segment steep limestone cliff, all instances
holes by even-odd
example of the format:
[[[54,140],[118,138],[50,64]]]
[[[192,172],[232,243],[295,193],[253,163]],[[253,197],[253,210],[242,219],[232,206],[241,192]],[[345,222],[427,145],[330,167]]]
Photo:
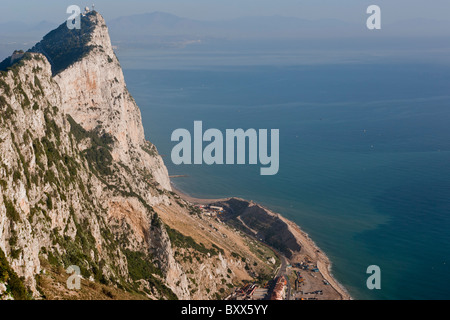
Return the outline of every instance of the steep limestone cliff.
[[[250,250],[250,240],[216,220],[204,220],[190,203],[182,200],[172,192],[167,170],[155,147],[145,138],[139,109],[127,89],[120,65],[112,49],[106,25],[100,14],[92,12],[82,18],[82,30],[68,30],[64,24],[50,33],[40,42],[0,74],[0,248],[5,257],[0,263],[5,276],[0,275],[0,297],[24,298],[24,287],[32,298],[96,298],[96,288],[101,298],[126,297],[130,294],[152,299],[211,299],[225,295],[235,283],[273,272],[264,259]],[[68,292],[64,282],[68,276],[64,270],[71,265],[79,266],[85,284],[80,292]]]
[[[140,111],[127,89],[121,67],[112,48],[106,24],[102,17],[94,12],[83,18],[82,26],[92,26],[90,32],[90,39],[86,45],[92,49],[81,59],[60,72],[54,78],[61,88],[63,110],[70,115],[87,130],[98,129],[113,136],[115,140],[112,154],[115,161],[120,161],[131,168],[151,172],[155,181],[166,190],[172,190],[166,169],[161,158],[157,153],[154,147],[145,140]],[[67,28],[62,27],[63,32],[68,32]],[[151,202],[155,202],[159,200],[147,199]],[[58,34],[54,36],[62,36]]]

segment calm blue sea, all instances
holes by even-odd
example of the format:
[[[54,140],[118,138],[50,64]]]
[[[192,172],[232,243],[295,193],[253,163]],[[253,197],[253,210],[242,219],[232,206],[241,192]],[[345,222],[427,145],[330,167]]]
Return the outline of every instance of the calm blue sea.
[[[260,66],[253,64],[221,67],[219,62],[204,66],[185,68],[154,68],[147,59],[144,68],[128,68],[126,55],[122,53],[127,84],[141,110],[147,138],[158,146],[171,175],[189,175],[173,180],[177,187],[193,196],[202,197],[217,197],[236,196],[254,200],[295,221],[327,254],[333,262],[332,272],[355,299],[450,299],[450,68],[433,64],[400,63],[355,63],[321,64],[310,66],[265,63]],[[174,144],[170,140],[172,131],[178,128],[193,130],[194,120],[203,120],[203,128],[255,128],[280,129],[280,170],[277,176],[259,176],[259,166],[174,166],[169,158]],[[369,290],[366,286],[366,268],[377,264],[381,269],[381,290]]]

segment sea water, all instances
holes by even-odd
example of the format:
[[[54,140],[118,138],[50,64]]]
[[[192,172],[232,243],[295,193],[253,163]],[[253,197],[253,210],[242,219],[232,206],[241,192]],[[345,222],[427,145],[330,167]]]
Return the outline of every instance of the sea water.
[[[140,108],[147,138],[156,145],[171,175],[187,175],[172,180],[178,188],[192,196],[203,198],[214,198],[234,196],[256,201],[294,221],[324,250],[332,262],[332,273],[355,299],[450,299],[450,67],[431,63],[386,62],[368,63],[322,63],[310,65],[287,63],[267,63],[257,65],[247,58],[234,65],[229,53],[208,60],[208,65],[194,63],[187,67],[173,67],[167,62],[163,68],[157,61],[181,59],[163,55],[149,59],[147,54],[138,59],[119,51],[128,87]],[[276,176],[260,176],[258,166],[242,165],[173,165],[170,156],[174,143],[170,140],[172,131],[179,128],[191,129],[198,119],[209,128],[227,129],[248,128],[280,129],[280,169]],[[368,290],[366,269],[370,264],[381,267],[381,290]]]

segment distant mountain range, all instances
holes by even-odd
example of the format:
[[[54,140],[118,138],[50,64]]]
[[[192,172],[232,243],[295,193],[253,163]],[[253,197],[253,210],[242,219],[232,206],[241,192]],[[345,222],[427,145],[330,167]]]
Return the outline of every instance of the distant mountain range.
[[[218,21],[203,21],[186,18],[163,12],[153,12],[126,16],[123,16],[113,19],[108,22],[110,32],[113,39],[128,40],[146,37],[182,37],[180,36],[243,38],[295,38],[328,37],[346,37],[367,35],[368,31],[363,20],[359,23],[352,23],[334,19],[311,20],[277,15],[247,17]],[[450,21],[442,21],[427,19],[416,19],[382,25],[382,30],[374,31],[387,36],[403,36],[407,35],[414,36],[450,36]],[[60,25],[46,20],[33,24],[14,21],[0,23],[0,38],[33,39]]]
[[[336,35],[343,34],[350,36],[357,36],[364,30],[361,26],[337,20],[325,20],[315,21],[291,17],[280,16],[248,17],[219,21],[202,21],[189,19],[162,12],[154,12],[116,18],[110,21],[109,26],[112,38],[121,41],[145,40],[150,37],[180,37],[201,39],[208,38],[243,39],[247,38],[258,39],[283,38],[296,38],[329,37],[331,31]]]
[[[36,43],[42,39],[42,35],[57,27],[60,24],[47,21],[43,21],[36,23],[26,23],[15,21],[11,21],[7,22],[0,22],[0,60],[9,55],[16,49],[27,50]]]
[[[257,38],[284,37],[307,37],[320,34],[325,35],[324,31],[330,29],[337,30],[351,30],[352,26],[357,32],[359,28],[354,25],[337,20],[331,20],[313,21],[296,18],[280,16],[252,17],[239,18],[230,20],[216,21],[202,21],[189,19],[162,12],[155,12],[121,17],[110,21],[109,25],[110,31],[113,35],[120,37],[126,36],[136,38],[144,36],[186,36],[209,37],[246,38],[248,37]]]
[[[0,25],[0,35],[1,39],[9,38],[12,39],[16,38],[23,39],[39,38],[38,40],[43,37],[41,35],[46,33],[58,26],[59,24],[44,20],[37,23],[25,23],[17,21],[1,22]]]
[[[113,44],[122,44],[126,43],[135,45],[161,44],[165,46],[173,44],[180,45],[214,39],[224,40],[243,39],[342,39],[360,38],[421,37],[435,37],[450,36],[450,21],[440,21],[428,19],[409,20],[390,24],[382,23],[382,30],[371,31],[367,30],[364,19],[359,23],[352,23],[334,19],[311,20],[277,15],[271,16],[247,17],[218,21],[203,21],[186,18],[163,12],[153,12],[120,17],[110,20],[108,24]],[[43,21],[33,24],[14,22],[0,23],[0,55],[4,56],[16,49],[29,49],[28,44],[33,44],[41,40],[41,35],[55,28],[58,24],[47,21]]]
[[[202,21],[179,17],[168,13],[154,12],[121,17],[111,20],[109,26],[113,39],[124,40],[134,40],[149,37],[186,36],[192,37],[241,38],[307,38],[354,37],[367,36],[369,32],[363,19],[360,23],[352,23],[334,19],[311,20],[277,15],[272,16],[248,17],[219,21]],[[384,24],[382,30],[372,31],[385,36],[437,36],[450,35],[450,21],[439,21],[426,19],[412,20],[390,24]]]

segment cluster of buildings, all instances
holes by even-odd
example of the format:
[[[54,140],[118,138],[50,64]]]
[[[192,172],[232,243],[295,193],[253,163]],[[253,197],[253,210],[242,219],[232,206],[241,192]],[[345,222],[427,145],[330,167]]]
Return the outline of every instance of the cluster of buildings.
[[[264,285],[264,287],[260,287],[255,284],[247,284],[243,287],[236,289],[233,294],[230,295],[227,300],[264,300],[268,299],[273,300],[284,300],[285,298],[287,286],[287,281],[284,276],[280,276],[275,279],[275,284],[273,285],[273,289],[270,293],[269,284]]]
[[[235,300],[247,300],[251,299],[252,296],[257,288],[258,288],[257,285],[253,284],[248,284],[243,287],[235,291],[234,296]]]
[[[82,15],[84,16],[90,12],[93,11],[91,12],[95,11],[95,4],[92,4],[92,10],[88,7],[86,6]]]
[[[246,285],[242,287],[235,290],[226,300],[238,300],[242,301],[249,300],[264,300],[266,299],[268,294],[268,290],[267,286],[263,287],[261,287],[256,284],[246,284]]]
[[[300,287],[302,283],[303,285],[304,279],[300,272],[298,270],[296,273],[297,277],[295,281],[295,289],[296,291],[300,291]]]
[[[286,291],[287,282],[285,277],[283,276],[276,278],[276,282],[270,298],[270,300],[284,300],[285,291]]]
[[[317,265],[313,265],[310,263],[304,262],[299,263],[295,264],[295,267],[306,271],[319,272]]]
[[[197,205],[196,207],[200,209],[202,214],[206,216],[209,216],[214,217],[218,215],[222,214],[225,212],[223,207],[208,205]]]

